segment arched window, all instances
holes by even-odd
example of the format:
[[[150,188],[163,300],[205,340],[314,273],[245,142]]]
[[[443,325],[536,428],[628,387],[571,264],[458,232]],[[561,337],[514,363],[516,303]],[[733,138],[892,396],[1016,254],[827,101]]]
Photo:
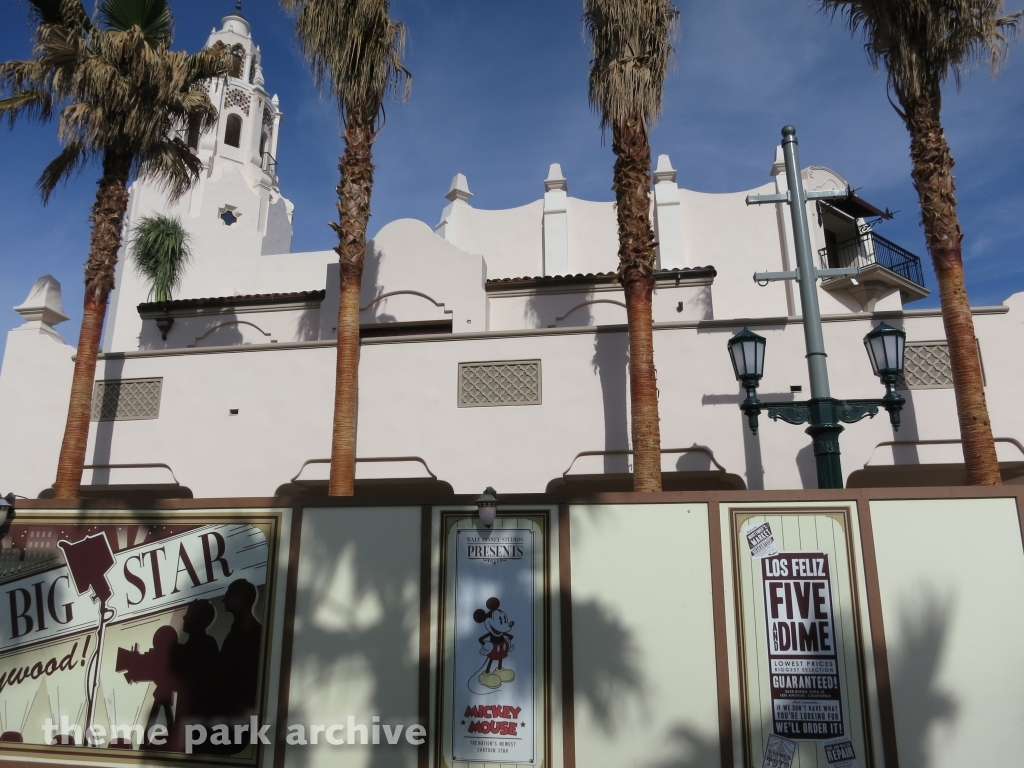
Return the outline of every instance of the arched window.
[[[242,125],[242,118],[238,115],[232,114],[227,117],[224,139],[225,144],[234,147],[240,147],[240,137]]]
[[[230,50],[232,61],[229,73],[232,77],[238,78],[242,76],[242,69],[244,64],[245,52],[244,47],[239,44],[235,44]]]
[[[263,155],[267,150],[268,139],[268,135],[265,130],[261,135],[259,151],[260,155]]]

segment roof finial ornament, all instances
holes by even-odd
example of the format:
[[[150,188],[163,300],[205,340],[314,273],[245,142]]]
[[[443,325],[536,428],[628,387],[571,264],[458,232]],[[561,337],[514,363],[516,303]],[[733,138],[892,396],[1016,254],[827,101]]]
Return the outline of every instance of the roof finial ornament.
[[[242,0],[237,0],[236,5],[236,9],[235,9],[237,14],[241,15],[242,9]]]

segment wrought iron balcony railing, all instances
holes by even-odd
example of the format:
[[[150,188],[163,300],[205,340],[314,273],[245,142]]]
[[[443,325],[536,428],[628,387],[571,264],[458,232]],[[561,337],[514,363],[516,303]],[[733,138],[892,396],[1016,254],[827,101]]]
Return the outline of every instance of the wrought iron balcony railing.
[[[269,176],[273,179],[277,176],[277,162],[275,157],[268,152],[263,152],[261,156],[262,160],[262,170],[266,171]]]
[[[841,268],[856,267],[865,268],[875,263],[924,288],[924,277],[920,258],[874,232],[868,231],[853,239],[826,246],[818,251],[822,268]]]

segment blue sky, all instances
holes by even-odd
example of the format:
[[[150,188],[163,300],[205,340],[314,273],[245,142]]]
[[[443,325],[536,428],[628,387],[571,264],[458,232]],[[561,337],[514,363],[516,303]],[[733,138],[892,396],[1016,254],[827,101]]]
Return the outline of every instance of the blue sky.
[[[538,199],[549,163],[560,162],[574,197],[611,201],[612,154],[586,101],[588,51],[581,34],[579,0],[519,0],[502,4],[480,0],[392,0],[392,16],[409,25],[408,65],[414,75],[411,101],[388,106],[386,126],[375,147],[376,173],[370,234],[396,218],[413,217],[436,225],[452,175],[466,173],[478,208],[505,208]],[[802,163],[835,169],[874,204],[899,212],[894,220],[880,225],[878,232],[923,257],[930,288],[934,288],[909,171],[907,131],[886,101],[884,79],[870,68],[860,42],[803,0],[676,0],[682,16],[676,56],[666,86],[664,116],[652,134],[652,154],[670,154],[681,186],[707,192],[741,191],[765,183],[781,126],[790,122],[798,126]],[[943,117],[954,155],[970,298],[975,305],[997,304],[1024,287],[1024,142],[1024,41],[994,82],[984,67],[965,78],[961,93],[947,86]],[[65,311],[73,319],[57,329],[75,344],[81,315],[82,267],[88,248],[88,218],[98,172],[90,168],[42,207],[33,184],[58,148],[53,125],[22,124],[12,131],[0,127],[0,332],[21,324],[11,308],[23,300],[36,277],[50,272],[62,283]],[[319,99],[293,41],[291,23],[272,0],[247,0],[244,10],[262,50],[267,90],[278,93],[285,116],[278,156],[282,191],[296,203],[294,251],[332,248],[337,157],[341,150],[335,108]],[[234,0],[171,0],[177,23],[175,47],[195,51],[234,4]],[[0,4],[0,59],[23,58],[31,51],[25,2]],[[935,294],[912,307],[938,306]]]

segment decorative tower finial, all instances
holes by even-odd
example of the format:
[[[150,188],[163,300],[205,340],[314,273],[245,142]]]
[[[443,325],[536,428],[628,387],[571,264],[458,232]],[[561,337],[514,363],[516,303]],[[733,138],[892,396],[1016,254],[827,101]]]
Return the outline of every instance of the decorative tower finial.
[[[241,13],[242,9],[242,0],[237,0],[236,5],[236,11],[240,13]]]

